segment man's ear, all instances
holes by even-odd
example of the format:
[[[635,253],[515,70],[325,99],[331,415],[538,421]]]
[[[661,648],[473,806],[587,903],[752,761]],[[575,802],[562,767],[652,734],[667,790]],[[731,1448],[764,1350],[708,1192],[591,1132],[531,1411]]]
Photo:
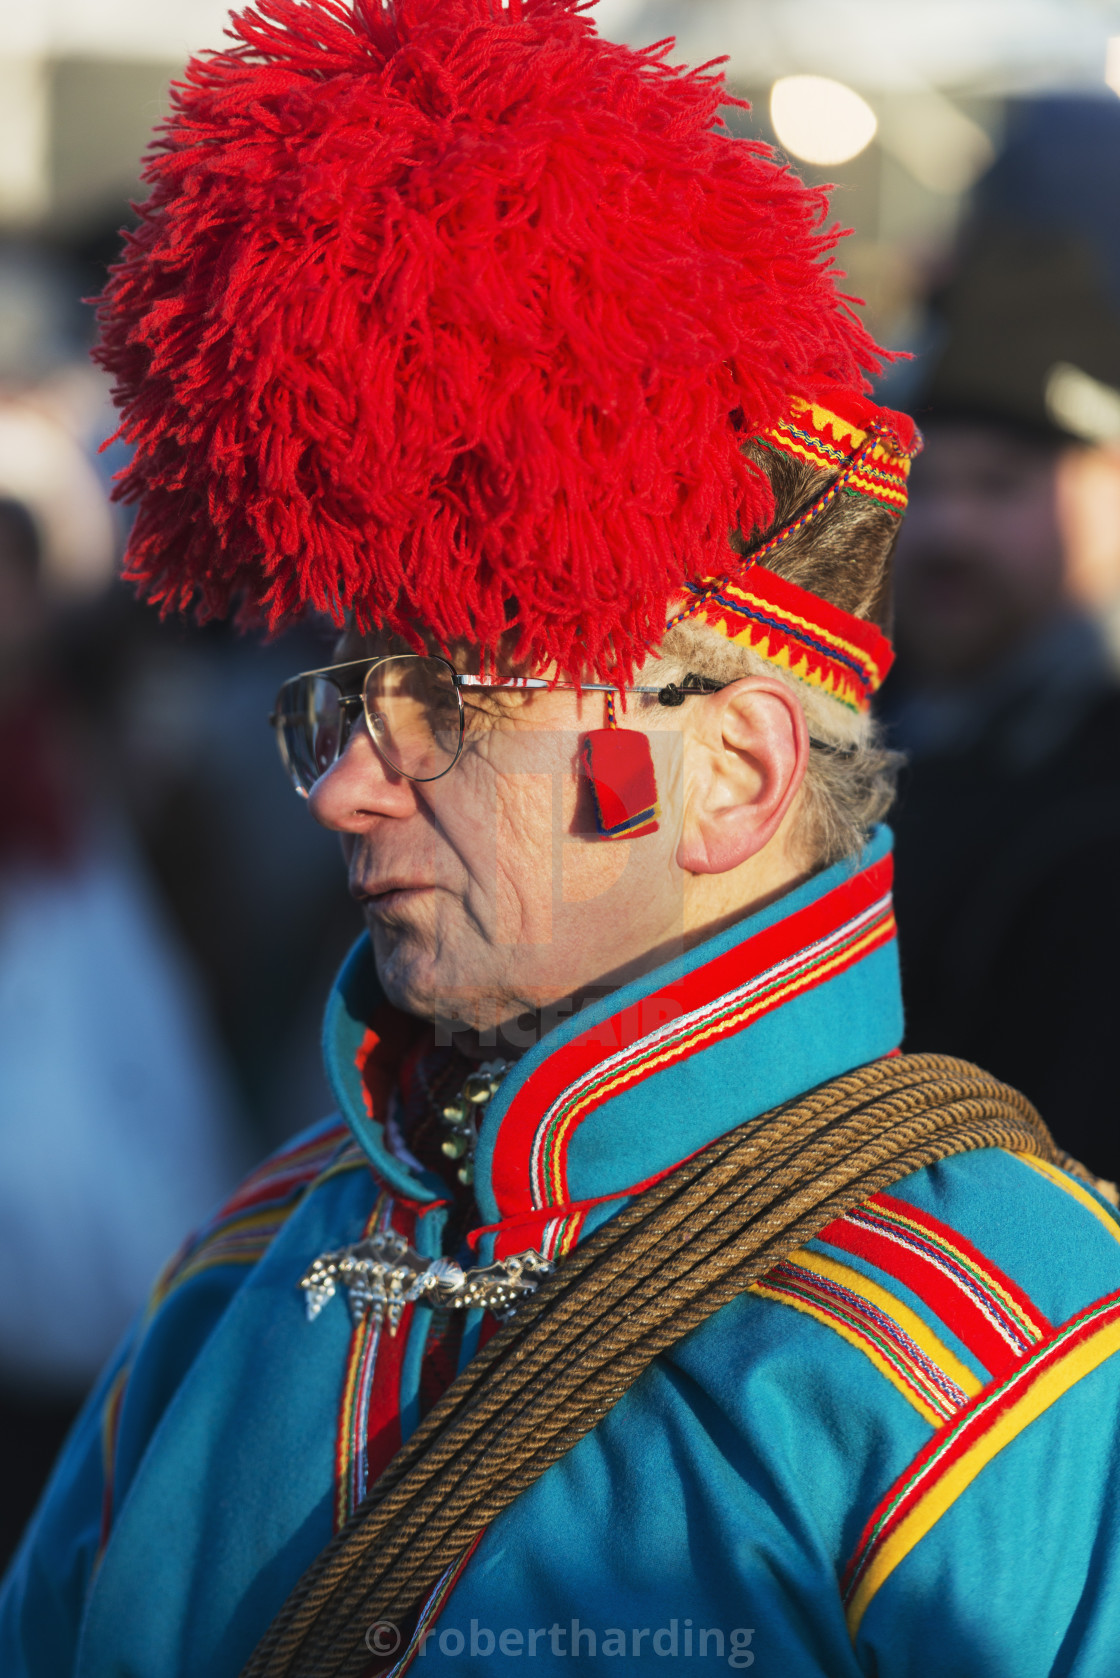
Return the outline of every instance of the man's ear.
[[[776,834],[803,781],[808,762],[809,740],[804,714],[795,694],[784,683],[768,678],[745,677],[691,705],[685,737],[685,811],[677,858],[678,866],[697,875],[728,872],[761,851]]]

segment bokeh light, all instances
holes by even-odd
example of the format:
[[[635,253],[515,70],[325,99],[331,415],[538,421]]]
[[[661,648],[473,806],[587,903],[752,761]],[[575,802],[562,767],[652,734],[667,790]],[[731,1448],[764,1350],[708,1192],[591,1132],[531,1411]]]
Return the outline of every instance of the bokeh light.
[[[877,132],[877,118],[871,107],[855,90],[834,79],[811,75],[796,75],[781,78],[773,84],[770,101],[771,120],[780,144],[790,153],[805,162],[823,165],[833,165],[848,161],[864,150]]]

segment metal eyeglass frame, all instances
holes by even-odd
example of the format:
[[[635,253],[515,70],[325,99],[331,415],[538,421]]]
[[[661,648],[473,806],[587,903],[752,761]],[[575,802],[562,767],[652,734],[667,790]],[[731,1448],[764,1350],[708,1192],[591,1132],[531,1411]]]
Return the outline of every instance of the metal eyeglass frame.
[[[280,692],[293,683],[327,676],[339,690],[340,704],[339,736],[333,761],[320,771],[320,780],[342,757],[359,714],[364,718],[371,743],[392,772],[422,784],[443,778],[456,765],[463,751],[465,717],[462,690],[509,691],[544,690],[555,688],[589,692],[653,694],[661,706],[678,707],[689,695],[714,693],[726,685],[701,676],[686,675],[681,685],[671,683],[664,686],[622,686],[616,684],[553,682],[543,678],[516,678],[495,682],[456,672],[450,662],[439,655],[398,653],[332,665],[298,673],[283,684]],[[422,659],[443,665],[451,676],[458,704],[459,734],[454,756],[449,764],[436,775],[427,777],[411,776],[389,761],[378,745],[366,706],[365,690],[369,675],[377,666],[406,658]],[[277,707],[268,718],[274,730],[283,765],[300,796],[307,796],[290,760],[283,732],[285,719],[279,707],[279,694]],[[354,672],[355,691],[346,693],[336,679],[343,672]]]

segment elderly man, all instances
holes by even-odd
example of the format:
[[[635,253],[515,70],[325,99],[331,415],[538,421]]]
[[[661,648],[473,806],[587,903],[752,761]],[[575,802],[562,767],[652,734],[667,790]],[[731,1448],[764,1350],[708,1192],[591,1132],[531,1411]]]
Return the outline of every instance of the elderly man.
[[[887,664],[888,567],[916,434],[861,393],[875,350],[833,286],[822,202],[766,151],[716,126],[720,82],[603,41],[569,0],[369,0],[354,8],[277,0],[236,22],[237,46],[192,66],[150,171],[153,191],[104,303],[103,361],[116,372],[139,498],[131,573],[161,603],[282,622],[316,604],[348,625],[334,663],[284,684],[273,723],[294,787],[341,837],[367,928],[328,1003],[324,1047],[340,1110],[260,1169],[177,1260],[80,1421],[7,1584],[0,1616],[5,1674],[172,1675],[551,1671],[757,1670],[785,1675],[1106,1672],[1120,1635],[1113,1440],[1120,1386],[1120,1236],[1107,1203],[1059,1165],[1047,1132],[1021,1097],[964,1063],[895,1055],[901,1029],[884,812],[892,773],[867,711]]]

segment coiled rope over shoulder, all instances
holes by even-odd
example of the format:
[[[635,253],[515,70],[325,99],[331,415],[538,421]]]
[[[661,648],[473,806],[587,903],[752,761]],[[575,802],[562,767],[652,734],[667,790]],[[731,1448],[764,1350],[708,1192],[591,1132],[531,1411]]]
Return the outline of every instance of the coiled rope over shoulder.
[[[723,1136],[629,1204],[566,1259],[456,1379],[395,1458],[356,1513],[304,1574],[247,1664],[241,1678],[356,1678],[371,1667],[363,1632],[375,1621],[406,1626],[424,1595],[485,1527],[605,1416],[652,1361],[834,1219],[920,1167],[975,1148],[1002,1147],[1059,1160],[1047,1128],[1024,1096],[968,1063],[934,1055],[892,1056],[852,1072]]]

